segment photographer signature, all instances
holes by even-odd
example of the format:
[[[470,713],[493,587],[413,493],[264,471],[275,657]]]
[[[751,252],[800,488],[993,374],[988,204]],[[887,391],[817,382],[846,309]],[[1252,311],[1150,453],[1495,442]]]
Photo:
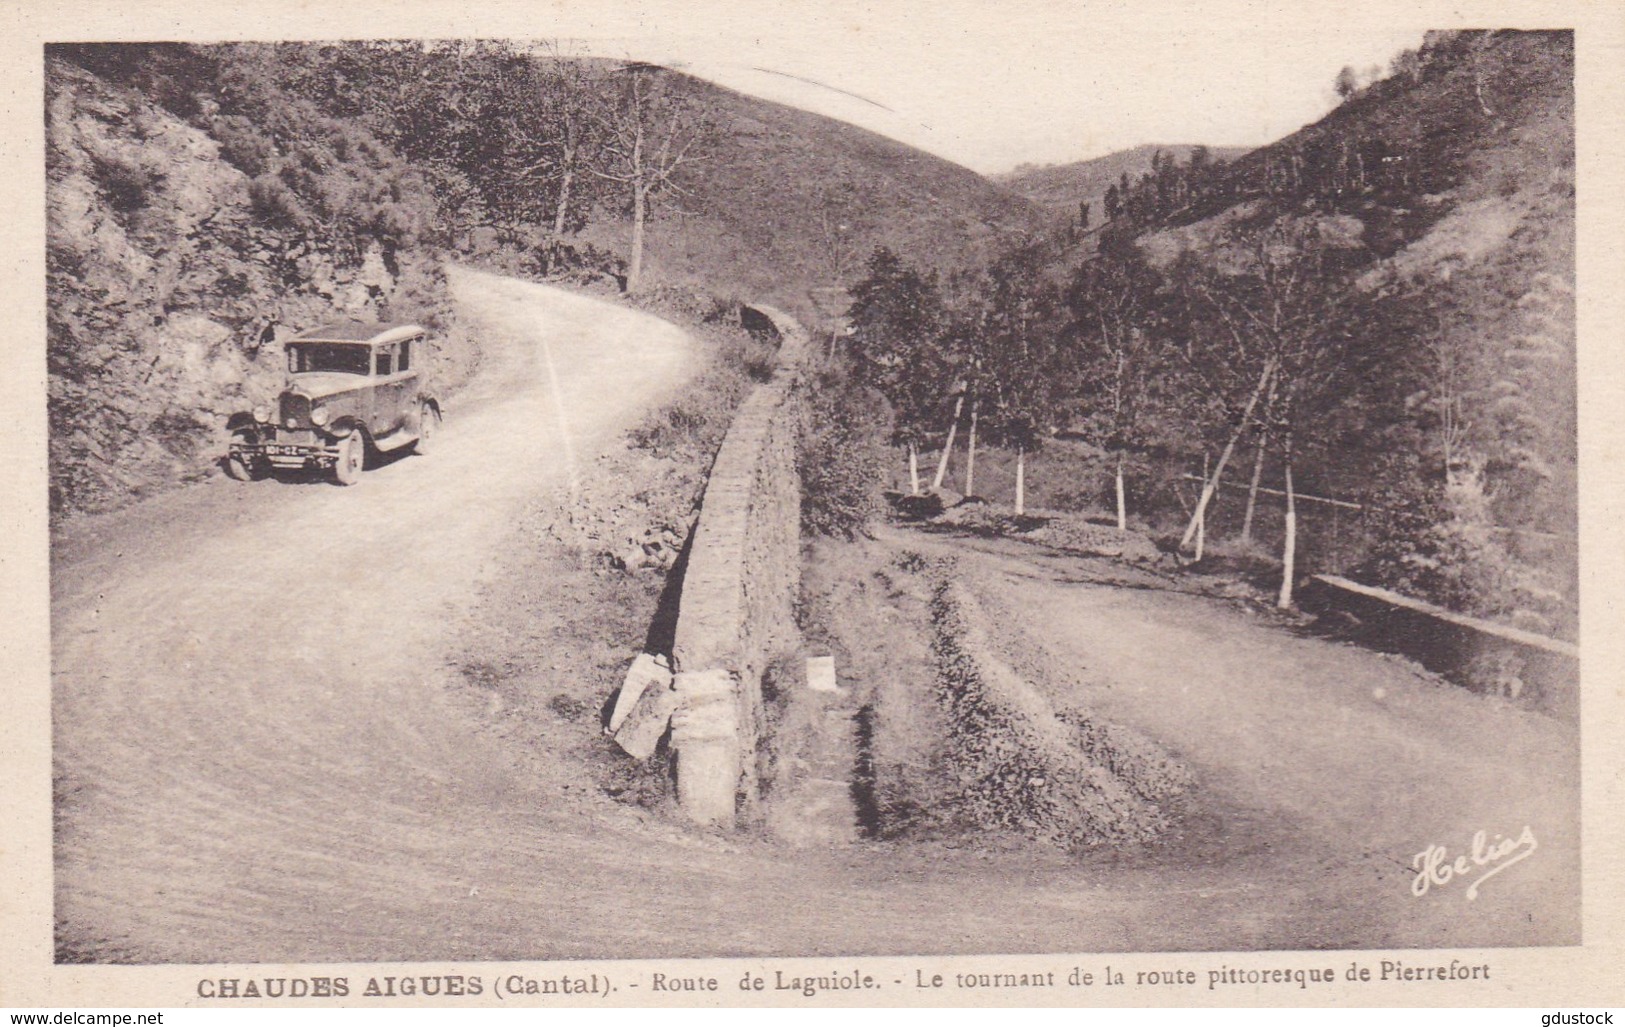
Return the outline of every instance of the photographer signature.
[[[1412,859],[1412,867],[1417,871],[1411,887],[1413,895],[1420,897],[1426,895],[1432,886],[1447,886],[1452,880],[1482,871],[1466,890],[1466,900],[1476,900],[1479,887],[1487,880],[1531,855],[1539,847],[1531,828],[1527,824],[1516,838],[1497,835],[1495,843],[1489,844],[1486,831],[1477,831],[1473,837],[1469,853],[1449,859],[1445,846],[1431,844]]]

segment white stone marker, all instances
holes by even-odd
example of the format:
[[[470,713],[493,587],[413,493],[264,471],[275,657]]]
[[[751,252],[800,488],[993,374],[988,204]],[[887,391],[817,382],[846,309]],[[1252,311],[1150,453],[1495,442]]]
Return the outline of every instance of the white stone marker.
[[[839,692],[833,656],[828,655],[809,657],[806,661],[806,675],[807,687],[813,691],[834,693]]]

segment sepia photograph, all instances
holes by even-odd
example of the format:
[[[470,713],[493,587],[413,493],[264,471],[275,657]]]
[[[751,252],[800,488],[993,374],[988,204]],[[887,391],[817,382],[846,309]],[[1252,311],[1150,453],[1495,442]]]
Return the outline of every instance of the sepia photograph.
[[[771,966],[754,1001],[910,1002],[947,976],[948,1001],[1054,1005],[1134,982],[1141,1002],[1239,1001],[1313,1002],[1356,979],[1451,988],[1452,1002],[1507,1003],[1493,985],[1518,950],[1582,950],[1619,895],[1583,886],[1582,768],[1613,746],[1619,673],[1580,639],[1618,614],[1582,601],[1582,498],[1620,470],[1583,461],[1576,74],[1588,40],[1572,8],[1501,22],[1304,12],[1038,3],[1009,9],[950,3],[929,16],[714,6],[708,20],[564,17],[568,4],[491,19],[269,19],[264,26],[35,22],[39,44],[12,50],[38,88],[9,115],[41,136],[12,169],[41,188],[43,263],[15,288],[44,295],[39,334],[13,338],[41,437],[25,503],[37,518],[44,599],[31,740],[50,779],[38,870],[49,968],[182,968],[171,1001],[392,998],[561,1000],[688,1001],[718,985],[707,959]],[[989,958],[948,973],[854,960]],[[383,979],[322,964],[426,964]],[[1083,953],[1141,955],[1127,980]]]

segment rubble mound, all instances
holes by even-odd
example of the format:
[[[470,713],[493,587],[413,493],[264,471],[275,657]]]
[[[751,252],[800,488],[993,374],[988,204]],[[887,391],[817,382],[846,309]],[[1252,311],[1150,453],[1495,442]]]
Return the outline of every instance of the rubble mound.
[[[936,585],[931,604],[938,699],[949,715],[952,748],[948,758],[961,780],[960,812],[979,825],[1013,830],[1068,848],[1150,841],[1170,823],[1162,803],[1190,786],[1190,771],[1150,740],[1129,730],[1093,720],[1081,711],[1058,717],[1045,696],[997,655],[981,607],[966,587],[950,577]]]
[[[1010,510],[979,502],[969,502],[953,506],[930,518],[930,524],[990,537],[1010,537],[1038,543],[1081,555],[1102,557],[1137,564],[1156,564],[1163,556],[1149,538],[1137,532],[1091,523],[1078,515],[1050,512],[1017,514]]]

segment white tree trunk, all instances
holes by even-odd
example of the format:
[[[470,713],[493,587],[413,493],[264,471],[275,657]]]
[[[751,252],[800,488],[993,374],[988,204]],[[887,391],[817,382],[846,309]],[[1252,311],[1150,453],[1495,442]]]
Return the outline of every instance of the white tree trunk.
[[[1195,538],[1194,560],[1199,563],[1203,557],[1205,546],[1205,506],[1199,504],[1195,512],[1195,525],[1196,529]],[[1204,452],[1204,459],[1203,476],[1204,482],[1208,481],[1209,473],[1208,458]]]
[[[554,232],[555,239],[561,238],[564,234],[567,218],[567,213],[573,179],[575,174],[574,170],[568,170],[562,176],[555,213]]]
[[[941,489],[954,443],[958,423],[963,406],[964,398],[962,393],[956,401],[949,433],[943,449],[932,485],[933,490]]]
[[[977,411],[977,403],[973,401],[971,407],[967,459],[965,477],[965,495],[969,496],[974,494],[974,474],[976,449]]]
[[[1241,532],[1241,539],[1251,542],[1257,495],[1260,485],[1267,439],[1261,435],[1255,458]]]
[[[910,477],[911,495],[918,496],[920,492],[920,483],[917,448],[914,442],[909,442],[908,447],[909,471]]]
[[[1025,458],[1025,447],[1018,447],[1018,456],[1016,468],[1015,495],[1015,513],[1019,516],[1024,514],[1025,508],[1025,485],[1024,480]]]
[[[1126,531],[1126,502],[1124,476],[1124,457],[1121,451],[1118,455],[1115,476],[1115,487],[1118,527],[1119,531]]]
[[[1236,427],[1228,441],[1210,477],[1205,482],[1195,511],[1180,543],[1181,550],[1190,544],[1199,523],[1205,516],[1206,509],[1222,478],[1223,472],[1239,439],[1251,421],[1253,412],[1274,375],[1276,364],[1273,359],[1266,362],[1253,392]]]
[[[1194,560],[1199,563],[1203,558],[1205,543],[1205,513],[1199,512],[1200,518],[1197,522],[1195,539]]]
[[[1277,606],[1284,609],[1291,607],[1293,600],[1293,587],[1295,575],[1296,519],[1294,487],[1292,473],[1291,443],[1289,438],[1285,450],[1285,482],[1286,502],[1285,529],[1283,547],[1283,573]]]
[[[634,186],[633,193],[634,203],[632,237],[626,289],[627,293],[635,293],[639,288],[641,282],[645,231],[645,190],[640,186]]]

